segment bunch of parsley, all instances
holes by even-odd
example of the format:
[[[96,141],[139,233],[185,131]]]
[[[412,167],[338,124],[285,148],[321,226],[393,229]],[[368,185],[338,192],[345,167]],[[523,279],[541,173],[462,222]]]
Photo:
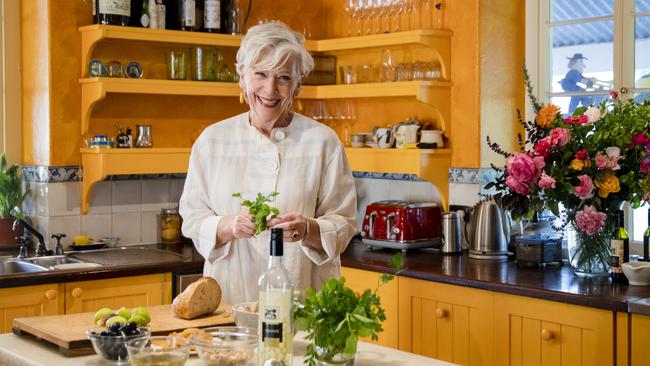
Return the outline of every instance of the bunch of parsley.
[[[266,196],[261,193],[258,193],[255,201],[248,200],[243,198],[240,193],[233,193],[232,197],[240,198],[242,201],[240,206],[247,207],[253,222],[256,226],[256,236],[267,229],[267,220],[275,217],[279,215],[279,211],[278,209],[267,204],[267,203],[272,201],[280,194],[277,192],[272,192]]]
[[[305,362],[311,366],[316,365],[316,360],[333,361],[334,355],[353,356],[356,352],[358,337],[371,337],[374,341],[383,329],[381,324],[386,318],[377,292],[380,286],[392,280],[395,276],[388,274],[383,274],[379,276],[377,288],[372,291],[368,289],[361,294],[357,294],[345,285],[345,278],[331,279],[318,291],[312,288],[307,289],[304,305],[296,304],[294,315],[298,329],[309,332],[305,338],[312,341],[307,347]],[[403,259],[401,251],[389,259],[391,266],[398,271],[403,268]]]

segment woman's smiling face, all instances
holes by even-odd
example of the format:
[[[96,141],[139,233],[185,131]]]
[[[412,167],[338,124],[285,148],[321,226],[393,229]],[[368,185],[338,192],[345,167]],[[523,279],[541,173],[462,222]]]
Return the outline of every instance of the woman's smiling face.
[[[297,91],[298,81],[298,74],[296,70],[296,66],[292,57],[289,57],[286,62],[277,68],[269,70],[254,66],[245,72],[244,79],[246,98],[250,108],[251,121],[255,124],[260,124],[267,125],[281,121],[288,116],[293,99]],[[259,64],[264,65],[265,58]]]

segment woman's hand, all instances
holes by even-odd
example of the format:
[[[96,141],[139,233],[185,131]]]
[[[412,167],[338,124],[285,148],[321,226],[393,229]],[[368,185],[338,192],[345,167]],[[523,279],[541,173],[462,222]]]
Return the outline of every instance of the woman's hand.
[[[217,247],[219,247],[234,239],[250,238],[255,234],[256,230],[255,224],[252,221],[249,212],[244,208],[236,215],[229,215],[224,217],[219,223],[217,230]]]
[[[270,228],[283,228],[283,240],[286,242],[296,242],[304,240],[307,234],[307,219],[302,214],[294,212],[278,216],[272,219],[268,220],[267,225]]]

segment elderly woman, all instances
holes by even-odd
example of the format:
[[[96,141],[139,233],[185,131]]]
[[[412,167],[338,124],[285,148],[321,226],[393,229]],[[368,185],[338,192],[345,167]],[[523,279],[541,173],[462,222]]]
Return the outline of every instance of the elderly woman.
[[[268,227],[284,228],[284,264],[292,276],[296,288],[318,287],[330,278],[339,276],[341,254],[354,234],[356,225],[356,194],[352,176],[343,148],[336,134],[329,128],[293,111],[294,98],[300,93],[302,80],[313,68],[313,59],[303,46],[304,38],[281,23],[273,22],[252,27],[244,38],[237,54],[236,66],[244,99],[249,106],[248,112],[214,124],[205,129],[193,146],[186,181],[180,203],[180,213],[183,218],[183,234],[192,239],[199,253],[205,258],[204,275],[214,277],[222,287],[223,301],[230,303],[257,300],[259,295],[258,278],[266,267],[269,253],[269,230],[255,236],[255,226],[248,212],[240,208],[240,200],[231,196],[240,191],[244,198],[254,199],[258,192],[265,194],[276,191],[280,193],[272,204],[280,210],[279,216],[267,222]]]

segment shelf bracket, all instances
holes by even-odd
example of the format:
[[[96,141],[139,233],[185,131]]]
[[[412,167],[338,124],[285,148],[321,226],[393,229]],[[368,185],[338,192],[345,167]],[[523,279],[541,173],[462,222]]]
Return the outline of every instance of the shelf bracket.
[[[447,126],[450,119],[450,109],[451,111],[450,103],[436,103],[436,101],[445,100],[449,100],[450,88],[448,87],[440,87],[421,85],[417,93],[416,98],[419,102],[425,103],[433,107],[436,119],[439,121],[441,129],[448,138],[449,134]]]
[[[100,154],[82,154],[82,188],[81,211],[82,214],[86,214],[88,211],[90,200],[90,194],[95,184],[107,178],[104,168],[104,157]]]
[[[88,66],[95,46],[99,41],[105,37],[105,30],[100,28],[89,31],[81,32],[81,74],[83,78],[86,74],[87,76]]]
[[[98,82],[91,83],[82,83],[81,88],[81,129],[80,134],[83,135],[88,132],[91,113],[96,103],[105,98],[106,96],[106,91],[102,83]]]

